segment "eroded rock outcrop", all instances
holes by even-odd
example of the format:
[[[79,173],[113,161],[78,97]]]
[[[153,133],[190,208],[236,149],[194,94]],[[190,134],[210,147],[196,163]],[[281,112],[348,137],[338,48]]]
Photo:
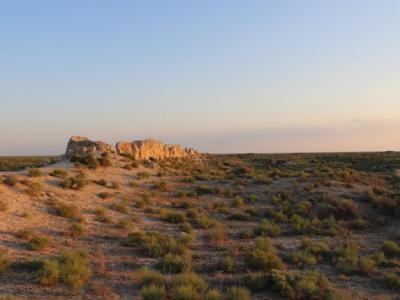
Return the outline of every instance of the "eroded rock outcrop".
[[[72,136],[69,141],[67,145],[66,154],[67,157],[71,157],[74,155],[101,154],[100,153],[113,151],[113,147],[110,145],[106,143],[99,141],[92,141],[85,137],[77,136]]]
[[[144,140],[131,142],[121,142],[117,143],[116,148],[118,154],[123,155],[128,155],[132,156],[135,160],[141,160],[153,158],[158,159],[171,158],[175,158],[191,156],[195,156],[199,153],[191,148],[184,148],[179,145],[172,145],[164,144],[159,141],[152,139],[148,139]]]

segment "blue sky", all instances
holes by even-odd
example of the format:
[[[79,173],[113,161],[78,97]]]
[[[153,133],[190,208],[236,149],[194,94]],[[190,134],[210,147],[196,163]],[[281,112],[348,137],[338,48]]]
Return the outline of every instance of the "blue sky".
[[[268,152],[400,150],[400,2],[396,0],[268,1],[84,1],[5,1],[0,1],[0,140],[0,155],[62,153],[69,135],[83,135],[111,142],[152,137],[172,143],[180,143],[210,152]]]

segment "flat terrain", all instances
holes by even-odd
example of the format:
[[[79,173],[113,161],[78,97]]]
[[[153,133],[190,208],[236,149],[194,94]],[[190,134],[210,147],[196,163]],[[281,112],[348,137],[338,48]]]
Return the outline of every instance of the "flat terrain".
[[[13,171],[22,169],[26,168],[37,167],[41,167],[60,160],[62,156],[14,156],[10,157],[4,156],[0,156],[0,171]]]
[[[284,154],[206,155],[194,158],[139,162],[113,154],[97,158],[77,158],[74,162],[62,161],[36,169],[40,160],[0,158],[0,170],[29,168],[21,171],[0,171],[0,299],[377,299],[400,299],[400,152],[380,153]]]

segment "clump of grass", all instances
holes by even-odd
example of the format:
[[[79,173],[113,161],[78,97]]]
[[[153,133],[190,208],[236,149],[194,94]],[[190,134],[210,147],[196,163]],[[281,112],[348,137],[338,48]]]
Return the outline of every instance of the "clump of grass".
[[[144,286],[140,291],[141,299],[146,300],[162,300],[166,299],[166,291],[164,286],[161,286],[152,285],[148,286]]]
[[[98,194],[98,197],[102,199],[107,199],[112,197],[112,194],[108,192],[102,192]]]
[[[379,279],[382,284],[391,289],[399,289],[400,287],[400,275],[399,275],[395,272],[385,272]]]
[[[4,250],[0,250],[0,275],[5,271],[10,264],[10,260],[9,259],[6,251]]]
[[[183,245],[173,237],[157,232],[152,232],[146,233],[142,231],[137,231],[128,234],[128,238],[127,242],[129,246],[129,244],[140,245],[142,249],[145,254],[151,257],[159,257],[165,255],[169,253],[176,254],[182,254],[184,251]]]
[[[74,176],[72,176],[64,178],[61,184],[63,188],[70,189],[79,190],[86,186],[88,184],[88,180],[85,174],[83,173],[79,173]]]
[[[71,230],[71,235],[75,237],[81,236],[85,233],[86,229],[85,228],[81,223],[76,222],[72,224],[71,227],[70,232]]]
[[[8,202],[4,200],[0,200],[0,212],[4,212],[8,211],[9,207],[9,206]]]
[[[230,273],[233,272],[234,268],[234,258],[230,255],[226,255],[228,256],[221,257],[220,261],[219,262],[219,269],[226,273]]]
[[[141,268],[136,272],[135,277],[135,281],[140,287],[147,286],[151,285],[162,286],[167,283],[167,277],[161,273],[147,268]]]
[[[163,216],[163,219],[167,222],[175,224],[178,224],[186,222],[186,216],[184,213],[180,212],[167,212],[164,218]]]
[[[71,218],[78,219],[80,218],[80,213],[79,209],[76,205],[70,204],[63,202],[58,202],[55,207],[57,215],[67,218]]]
[[[138,172],[137,175],[137,179],[140,180],[146,179],[150,177],[151,176],[150,173],[149,173],[145,171],[141,172]]]
[[[281,229],[279,225],[273,223],[266,219],[263,219],[256,230],[256,234],[263,236],[272,237],[276,237],[280,235],[281,231]]]
[[[68,172],[66,170],[62,169],[54,169],[49,175],[53,177],[63,179],[68,177]]]
[[[400,245],[393,241],[387,240],[383,243],[382,247],[382,251],[387,255],[391,257],[396,256],[400,256]]]
[[[27,245],[29,250],[38,251],[40,251],[46,248],[50,243],[50,241],[48,237],[43,235],[36,235],[31,238]]]
[[[249,290],[243,287],[239,287],[233,286],[235,287],[230,287],[228,290],[225,298],[227,299],[234,300],[251,300],[251,294]]]
[[[272,241],[268,238],[257,238],[253,247],[249,250],[247,252],[245,256],[245,261],[248,267],[253,270],[260,271],[268,271],[272,269],[276,269],[278,270],[283,269],[283,263],[279,256],[276,255],[276,251],[274,246],[272,245]]]
[[[106,209],[104,207],[100,207],[95,210],[94,213],[96,216],[96,220],[100,222],[107,223],[111,223],[111,218],[107,213]]]
[[[126,214],[129,212],[129,207],[127,203],[127,200],[124,199],[120,201],[112,204],[110,207],[112,209],[118,212]]]
[[[28,169],[28,176],[31,177],[39,177],[43,175],[40,169],[36,168],[32,168]]]
[[[191,257],[189,253],[185,253],[182,255],[177,255],[169,253],[158,259],[157,267],[165,273],[175,273],[186,272],[190,271],[191,267]]]
[[[60,282],[64,283],[72,292],[79,292],[87,282],[91,276],[91,272],[90,263],[87,255],[82,252],[71,250],[65,250],[58,257],[44,261],[42,266],[37,273],[37,277],[39,282],[44,285],[51,285]]]
[[[4,178],[4,183],[7,185],[12,187],[16,185],[19,181],[17,176],[15,175],[6,175]]]
[[[28,187],[25,192],[29,195],[32,196],[36,196],[40,195],[43,189],[43,187],[40,183],[36,182],[30,182],[26,184]]]

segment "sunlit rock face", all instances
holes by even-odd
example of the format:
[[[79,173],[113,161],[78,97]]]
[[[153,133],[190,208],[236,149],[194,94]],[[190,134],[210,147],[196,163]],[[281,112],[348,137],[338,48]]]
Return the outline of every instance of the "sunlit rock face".
[[[184,148],[179,145],[172,145],[164,144],[159,141],[152,139],[147,139],[143,140],[131,142],[121,142],[117,143],[116,148],[117,152],[121,155],[129,155],[137,160],[141,160],[153,158],[156,159],[175,158],[199,155],[197,151],[191,148]]]
[[[99,154],[105,152],[109,152],[113,151],[113,147],[106,143],[99,141],[92,141],[85,137],[77,136],[72,136],[69,141],[67,145],[66,153],[66,157],[71,157],[76,155]]]

